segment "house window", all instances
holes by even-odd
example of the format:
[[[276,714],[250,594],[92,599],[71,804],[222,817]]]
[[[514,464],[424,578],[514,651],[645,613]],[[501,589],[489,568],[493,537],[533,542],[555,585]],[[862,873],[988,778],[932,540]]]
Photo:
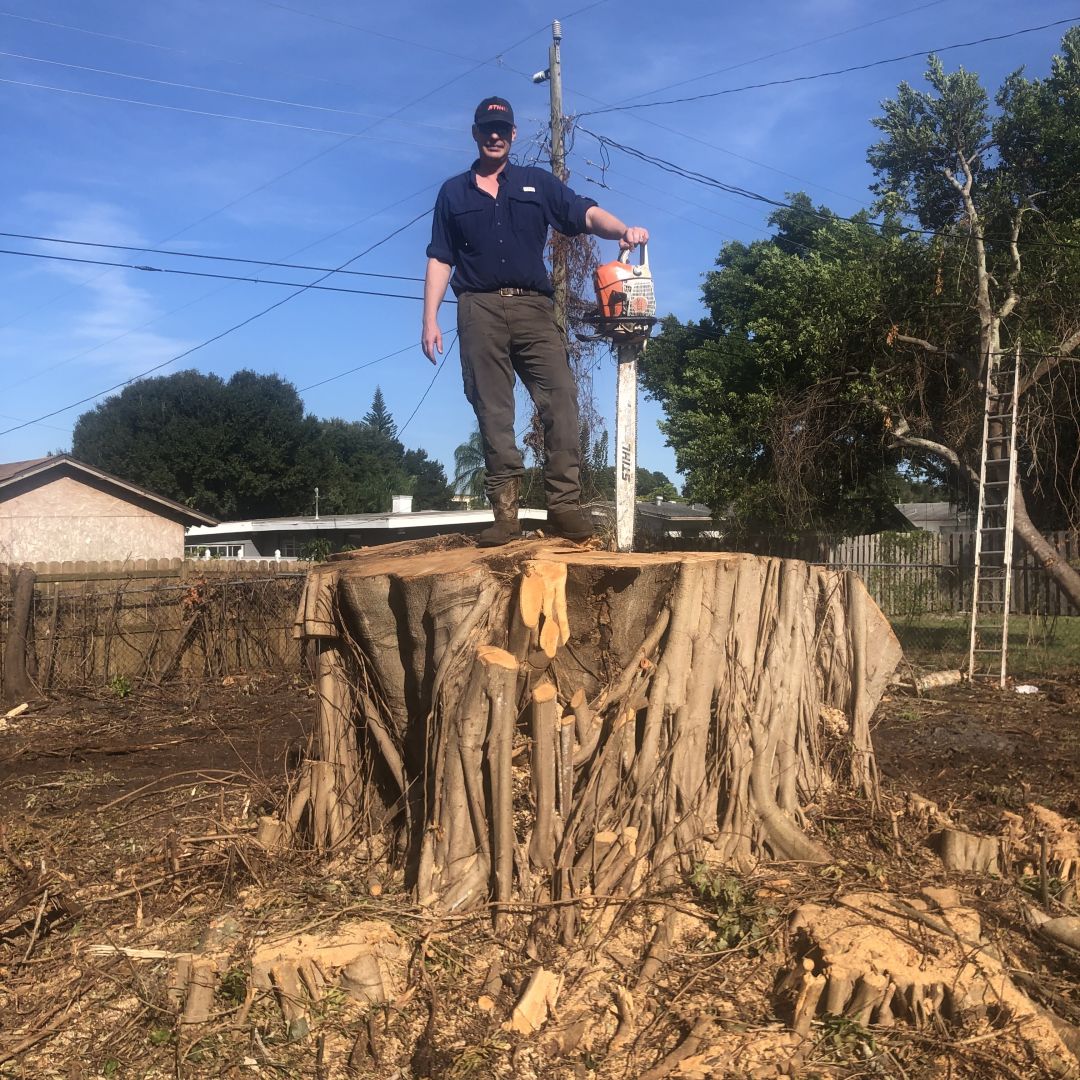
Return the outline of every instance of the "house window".
[[[243,558],[243,542],[236,542],[232,543],[210,543],[185,546],[185,557],[193,559],[219,559],[223,558],[234,559]]]
[[[280,549],[282,557],[287,558],[302,558],[305,552],[305,548],[311,543],[311,537],[299,536],[292,534],[282,537],[280,545]]]

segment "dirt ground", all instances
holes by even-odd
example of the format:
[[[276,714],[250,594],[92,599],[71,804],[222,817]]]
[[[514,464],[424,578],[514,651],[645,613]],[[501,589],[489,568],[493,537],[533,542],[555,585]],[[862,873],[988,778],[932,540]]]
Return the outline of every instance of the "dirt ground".
[[[681,887],[595,912],[591,932],[572,948],[560,946],[542,911],[521,910],[506,937],[496,937],[486,912],[436,919],[416,906],[374,842],[328,862],[303,853],[269,856],[251,842],[258,816],[279,806],[315,715],[311,689],[303,680],[257,675],[231,677],[222,685],[56,696],[0,724],[0,1077],[156,1077],[557,1078],[737,1077],[775,1075],[790,1059],[790,1019],[781,986],[792,962],[789,919],[796,907],[872,890],[914,898],[923,887],[949,885],[981,919],[982,933],[1036,1001],[1072,1025],[1080,1024],[1080,955],[1050,947],[1027,926],[1021,913],[1041,888],[1037,877],[949,874],[928,844],[929,825],[905,811],[916,792],[965,829],[998,833],[1004,814],[1037,802],[1075,822],[1080,816],[1080,678],[1042,681],[1032,696],[959,685],[918,696],[897,688],[882,702],[873,729],[883,792],[876,808],[837,794],[813,807],[810,824],[836,857],[828,867],[762,866],[741,876],[703,863]],[[1068,1075],[1068,1062],[1036,1053],[1016,1022],[868,1025],[841,1016],[815,1020],[796,1075],[810,1077],[981,1078]],[[387,1001],[365,1005],[335,987],[291,1016],[281,993],[254,993],[251,958],[268,942],[362,926],[378,926],[398,958],[383,967]],[[181,1024],[170,985],[178,954],[207,949],[212,938],[219,978],[211,1023]],[[539,965],[563,981],[548,1023],[532,1036],[505,1029],[515,1003]],[[661,921],[673,931],[658,971],[645,980],[640,967]],[[1052,915],[1065,913],[1064,882],[1053,881]]]

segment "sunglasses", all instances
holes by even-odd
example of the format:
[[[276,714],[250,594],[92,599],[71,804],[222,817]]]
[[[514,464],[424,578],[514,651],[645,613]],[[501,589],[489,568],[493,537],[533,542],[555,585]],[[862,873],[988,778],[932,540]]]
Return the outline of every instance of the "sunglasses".
[[[492,133],[496,134],[503,139],[509,138],[513,130],[513,126],[505,122],[494,122],[477,125],[479,131],[485,137]]]

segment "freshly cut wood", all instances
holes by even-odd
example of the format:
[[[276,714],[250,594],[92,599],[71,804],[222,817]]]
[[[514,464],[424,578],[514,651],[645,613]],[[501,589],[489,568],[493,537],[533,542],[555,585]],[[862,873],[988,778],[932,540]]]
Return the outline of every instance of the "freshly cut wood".
[[[829,857],[804,808],[838,784],[871,799],[877,790],[868,721],[901,655],[896,638],[857,577],[797,562],[730,553],[619,554],[570,548],[558,541],[525,541],[494,550],[445,539],[351,552],[310,573],[295,632],[316,642],[319,658],[318,722],[311,757],[299,779],[280,834],[262,830],[269,843],[287,837],[325,850],[339,848],[383,828],[396,834],[399,857],[420,901],[444,910],[462,910],[494,900],[503,920],[519,898],[534,902],[627,894],[650,876],[661,882],[688,870],[705,855],[739,868],[763,857],[819,862]],[[572,904],[557,908],[564,941],[575,932]]]
[[[944,670],[929,673],[915,680],[914,687],[919,692],[960,684],[965,676],[960,670]]]
[[[1070,949],[1080,953],[1080,917],[1070,916],[1050,917],[1030,905],[1025,905],[1025,910],[1033,925],[1038,929],[1041,934],[1056,944],[1065,946]]]
[[[366,1005],[383,1003],[403,988],[409,952],[390,924],[372,920],[341,923],[325,934],[307,933],[260,944],[251,955],[247,996],[240,1010],[245,1016],[259,993],[275,997],[292,1039],[307,1033],[309,1011],[320,1002],[328,988],[338,987],[352,999]],[[168,997],[186,1026],[210,1021],[220,972],[234,965],[229,940],[236,927],[227,923],[207,928],[198,953],[162,954],[175,960],[168,984]]]
[[[217,965],[211,958],[193,958],[188,968],[186,997],[181,1022],[188,1025],[204,1023],[211,1019],[218,977]]]
[[[528,1036],[541,1027],[555,1008],[563,981],[562,976],[541,967],[534,971],[513,1010],[507,1025],[508,1029]]]
[[[954,891],[942,889],[905,899],[886,893],[851,893],[830,904],[807,903],[795,911],[789,925],[799,997],[793,1010],[793,1026],[802,1033],[808,1029],[809,1002],[817,999],[821,1012],[851,1018],[861,1024],[893,1025],[899,1021],[912,1027],[957,1030],[965,1023],[976,1019],[1003,1033],[1010,1027],[1038,1061],[1056,1060],[1064,1064],[1060,1075],[1071,1075],[1080,1066],[1069,1047],[1076,1031],[1035,1004],[1013,981],[994,947],[983,940],[979,913],[958,903]],[[825,980],[824,992],[816,980]]]

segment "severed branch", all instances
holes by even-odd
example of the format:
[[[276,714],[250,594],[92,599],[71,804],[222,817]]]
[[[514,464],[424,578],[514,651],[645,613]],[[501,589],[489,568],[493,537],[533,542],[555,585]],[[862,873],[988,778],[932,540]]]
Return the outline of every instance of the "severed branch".
[[[979,475],[973,468],[962,461],[957,452],[942,443],[909,434],[911,428],[905,418],[900,417],[890,432],[890,440],[894,445],[921,450],[936,455],[949,463],[960,473],[966,476],[974,485],[979,483]]]

